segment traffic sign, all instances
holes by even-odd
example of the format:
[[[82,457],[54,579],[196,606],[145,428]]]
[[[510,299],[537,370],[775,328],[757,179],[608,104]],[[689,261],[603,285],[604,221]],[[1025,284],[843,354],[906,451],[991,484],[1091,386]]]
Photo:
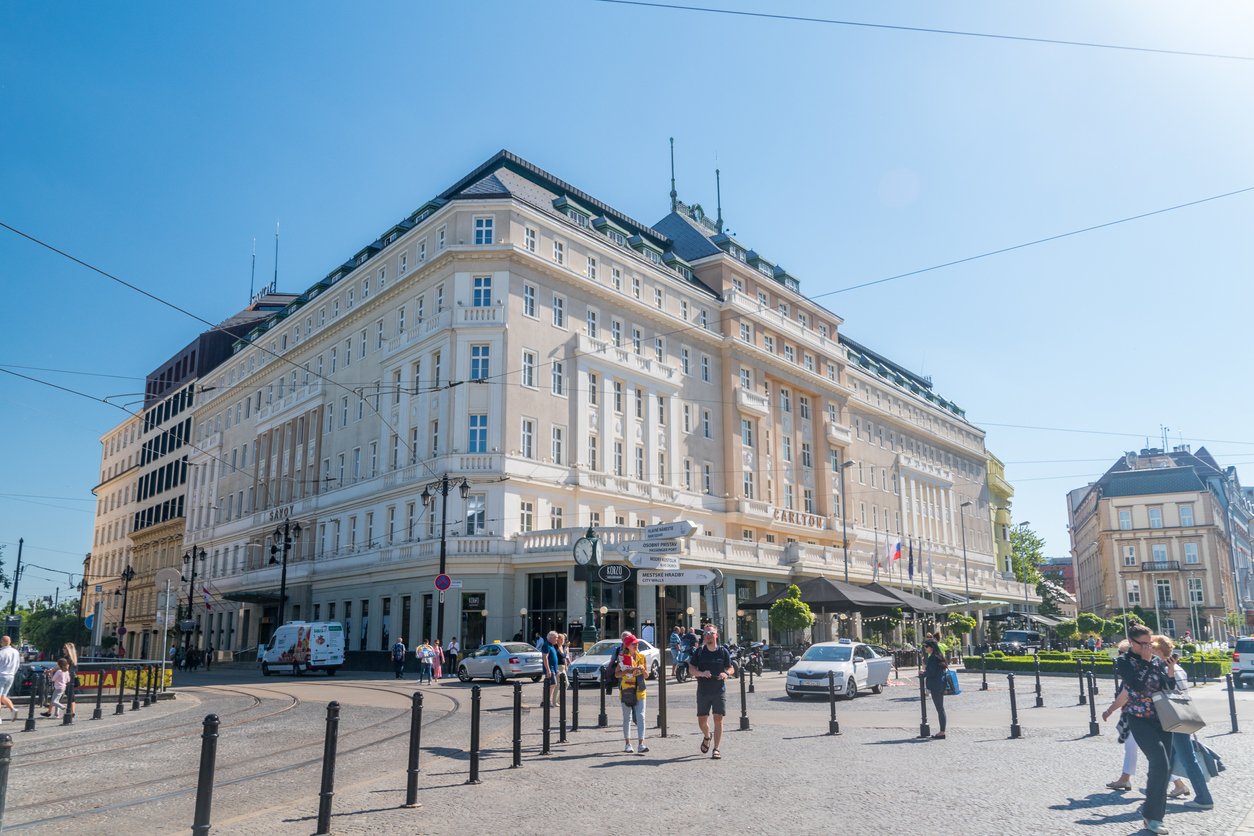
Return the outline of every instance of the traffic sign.
[[[644,536],[646,540],[657,540],[669,538],[681,538],[691,536],[697,529],[697,524],[687,520],[649,526],[644,528]]]
[[[649,569],[667,571],[674,571],[680,568],[678,556],[635,553],[629,553],[628,558],[629,562],[634,566],[641,569]]]
[[[712,570],[692,570],[663,571],[655,570],[643,570],[637,573],[637,582],[641,585],[701,585],[708,584],[714,581],[716,576]]]
[[[120,626],[117,631],[119,636],[125,636],[128,631],[125,626]]]
[[[436,576],[434,583],[436,589],[442,591],[449,589],[451,586],[451,579],[449,575],[445,574],[440,574]]]
[[[623,554],[636,553],[661,554],[675,554],[683,551],[683,546],[677,539],[662,539],[658,540],[639,540],[625,541],[615,546],[616,551]]]
[[[455,579],[451,581],[450,588],[455,589],[461,589],[463,585],[463,581],[460,579]]]

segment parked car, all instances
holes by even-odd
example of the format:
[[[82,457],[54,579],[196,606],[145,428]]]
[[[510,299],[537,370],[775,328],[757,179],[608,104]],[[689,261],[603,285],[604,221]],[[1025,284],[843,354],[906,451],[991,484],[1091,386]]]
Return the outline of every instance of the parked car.
[[[1027,630],[1006,630],[1002,636],[1002,640],[996,645],[996,649],[1008,655],[1031,655],[1037,653],[1042,648],[1042,637],[1039,632]]]
[[[536,683],[543,677],[543,654],[534,647],[524,642],[495,642],[486,644],[462,657],[457,668],[458,678],[463,682],[468,682],[476,678],[490,678],[498,684],[503,684],[507,679],[529,677]]]
[[[36,661],[24,664],[20,667],[9,696],[23,696],[39,692],[41,680],[47,677],[51,671],[57,667],[56,663],[48,661],[40,662]]]
[[[569,668],[570,677],[579,681],[581,687],[595,686],[601,675],[601,671],[607,667],[613,656],[621,646],[621,641],[617,639],[607,639],[596,643]],[[637,644],[637,651],[643,655],[646,661],[649,679],[655,679],[661,666],[661,652],[659,648],[642,639]],[[607,671],[607,688],[613,684],[609,680]]]
[[[852,700],[863,687],[878,695],[886,685],[892,670],[892,659],[878,654],[867,645],[842,638],[840,641],[818,643],[810,646],[795,665],[787,673],[785,690],[790,698],[797,699],[808,694],[827,695],[829,690],[829,673],[834,674],[836,693]]]
[[[1238,687],[1244,687],[1248,684],[1254,684],[1254,637],[1237,638],[1233,654],[1232,670],[1234,684]]]
[[[22,660],[27,662],[36,661],[39,656],[39,652],[37,648],[30,644],[24,644],[20,646],[19,651]]]

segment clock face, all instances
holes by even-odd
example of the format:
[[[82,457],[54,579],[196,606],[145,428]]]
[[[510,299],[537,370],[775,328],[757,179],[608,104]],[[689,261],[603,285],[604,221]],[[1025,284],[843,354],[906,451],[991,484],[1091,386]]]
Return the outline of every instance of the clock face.
[[[595,541],[586,537],[578,539],[574,547],[574,555],[576,562],[582,565],[586,565],[592,561],[595,553]]]

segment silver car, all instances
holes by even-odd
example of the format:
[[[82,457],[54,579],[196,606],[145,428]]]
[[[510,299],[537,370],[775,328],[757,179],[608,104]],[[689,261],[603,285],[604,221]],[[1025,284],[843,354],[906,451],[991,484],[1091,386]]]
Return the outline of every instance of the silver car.
[[[594,686],[599,680],[602,670],[607,667],[614,654],[620,650],[622,642],[616,639],[607,639],[597,643],[570,665],[571,678],[579,680],[581,687]],[[661,654],[658,648],[641,639],[638,643],[637,651],[645,657],[648,673],[648,679],[655,679],[661,663]],[[617,680],[610,681],[607,676],[606,687],[616,686]]]
[[[477,678],[490,678],[499,685],[511,678],[530,677],[536,683],[543,677],[543,656],[536,648],[526,643],[515,642],[497,643],[486,644],[464,656],[459,662],[457,673],[459,679],[465,683]]]

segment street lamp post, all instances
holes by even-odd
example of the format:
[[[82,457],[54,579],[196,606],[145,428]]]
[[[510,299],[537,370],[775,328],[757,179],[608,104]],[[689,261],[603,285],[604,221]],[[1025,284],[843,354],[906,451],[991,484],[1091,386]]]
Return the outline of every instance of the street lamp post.
[[[281,562],[280,591],[280,599],[277,628],[282,626],[285,622],[286,616],[286,588],[288,555],[291,549],[294,539],[299,539],[302,529],[299,523],[285,520],[283,524],[275,530],[270,551],[270,566]]]
[[[121,592],[114,590],[114,596],[121,595],[122,601],[121,623],[118,630],[120,643],[125,655],[126,618],[129,590],[129,585],[135,575],[134,569],[128,564],[120,576],[123,583],[123,588]]]
[[[420,497],[424,508],[430,507],[437,492],[442,498],[442,503],[439,560],[439,574],[446,574],[447,562],[447,504],[451,486],[447,472],[439,480],[424,487]],[[440,591],[437,609],[437,638],[442,648],[444,644],[445,592]],[[464,478],[457,487],[463,500],[467,498],[471,487]]]
[[[845,470],[854,464],[854,460],[847,460],[838,467],[839,477],[841,510],[842,514],[842,536],[844,563],[844,582],[849,583],[849,559],[847,519],[848,515],[845,486]]]
[[[1025,571],[1024,587],[1025,613],[1025,629],[1028,627],[1026,614],[1030,605],[1029,602],[1029,587],[1026,569]],[[1031,523],[1028,521],[1023,521],[1015,525],[1019,528],[1025,528]]]
[[[598,631],[599,636],[604,634],[604,629],[605,619],[608,612],[608,607],[604,605],[600,606],[598,611],[600,616]]]
[[[187,604],[187,622],[185,626],[185,637],[184,648],[185,654],[190,648],[192,634],[195,628],[194,623],[194,586],[197,573],[197,561],[202,565],[206,557],[206,553],[203,548],[198,551],[194,548],[183,556],[184,567],[190,567],[190,578],[186,579],[189,585]]]
[[[528,611],[526,607],[522,607],[519,612],[520,616],[520,634],[523,641],[527,640],[526,616]]]

